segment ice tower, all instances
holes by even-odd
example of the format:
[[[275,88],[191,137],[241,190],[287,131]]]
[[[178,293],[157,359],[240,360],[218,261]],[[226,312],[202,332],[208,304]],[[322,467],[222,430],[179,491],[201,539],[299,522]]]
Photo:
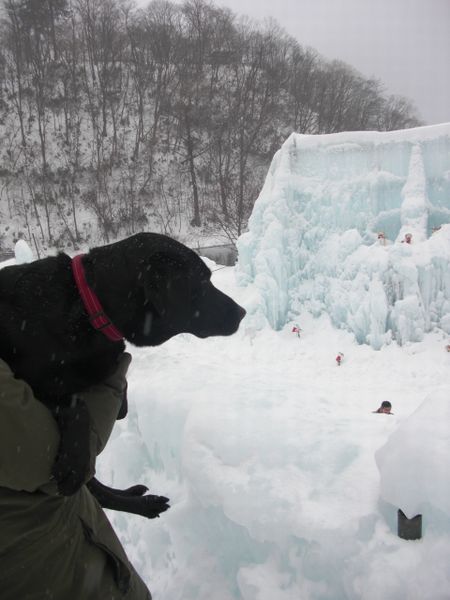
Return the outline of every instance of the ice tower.
[[[275,155],[249,222],[249,231],[239,238],[237,276],[242,285],[253,283],[257,291],[249,317],[257,327],[267,322],[278,330],[304,309],[318,315],[327,311],[335,325],[353,331],[358,342],[367,343],[377,349],[392,339],[402,343],[421,340],[425,332],[437,327],[450,334],[450,124],[393,132],[350,132],[319,136],[292,134]],[[411,234],[411,243],[405,242],[405,234]]]

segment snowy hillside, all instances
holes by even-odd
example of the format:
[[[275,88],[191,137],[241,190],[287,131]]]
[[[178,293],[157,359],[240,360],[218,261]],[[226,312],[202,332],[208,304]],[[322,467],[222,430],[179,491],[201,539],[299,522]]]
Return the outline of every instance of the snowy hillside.
[[[245,285],[253,281],[258,291],[251,311],[255,327],[262,326],[266,321],[277,330],[301,310],[306,309],[317,315],[328,313],[334,324],[354,333],[359,343],[367,343],[377,349],[394,338],[400,343],[423,340],[423,333],[438,328],[450,334],[450,227],[444,224],[450,223],[450,124],[387,133],[357,132],[318,136],[292,134],[275,156],[249,222],[249,231],[239,239],[239,281]],[[402,243],[407,233],[412,234],[411,244]]]

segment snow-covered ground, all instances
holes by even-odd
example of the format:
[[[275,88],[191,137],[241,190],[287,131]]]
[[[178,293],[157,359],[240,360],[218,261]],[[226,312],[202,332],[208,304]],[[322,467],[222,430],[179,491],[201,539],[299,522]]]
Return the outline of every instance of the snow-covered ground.
[[[401,431],[424,402],[431,402],[438,432],[442,408],[449,396],[450,353],[444,351],[447,340],[442,331],[425,335],[422,342],[403,345],[391,344],[378,351],[355,342],[353,334],[334,328],[326,315],[316,319],[305,313],[299,317],[301,337],[292,332],[292,322],[276,333],[268,327],[257,332],[244,321],[239,332],[232,337],[199,340],[189,335],[178,336],[157,349],[130,349],[134,357],[129,376],[131,411],[126,421],[118,422],[97,470],[101,480],[119,487],[141,482],[149,484],[152,491],[171,497],[171,509],[154,521],[111,512],[111,518],[129,554],[157,600],[345,600],[434,600],[450,598],[450,515],[433,505],[433,491],[426,490],[428,506],[423,512],[423,540],[405,541],[396,537],[396,506],[383,500],[375,455],[397,431],[400,447],[407,438]],[[384,494],[409,489],[415,500],[421,492],[421,474],[427,473],[441,495],[450,496],[450,422],[441,423],[441,455],[432,452],[416,471],[416,486],[400,477],[409,457],[397,464],[397,484],[386,478]],[[251,303],[254,289],[237,287],[232,267],[215,271],[212,281],[244,305]],[[428,426],[421,435],[420,420],[415,419],[416,451],[426,457],[436,440]],[[394,416],[372,413],[385,400],[392,401]],[[341,351],[345,357],[339,368],[334,360]]]

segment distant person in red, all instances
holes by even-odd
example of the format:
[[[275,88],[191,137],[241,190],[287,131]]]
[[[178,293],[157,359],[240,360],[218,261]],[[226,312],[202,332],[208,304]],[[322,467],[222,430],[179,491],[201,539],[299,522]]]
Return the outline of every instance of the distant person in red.
[[[297,337],[301,338],[300,337],[301,331],[302,331],[300,327],[296,324],[295,324],[292,329],[292,332],[297,333]]]
[[[340,366],[342,361],[344,357],[344,355],[341,351],[336,357],[336,360],[337,366]]]
[[[387,401],[383,401],[380,407],[375,411],[373,411],[373,413],[377,413],[388,414],[392,415],[395,414],[391,412],[392,408],[391,402]]]
[[[402,240],[402,244],[403,243],[411,244],[412,242],[412,234],[410,233],[406,233],[404,237],[404,240]]]
[[[448,353],[449,351],[450,353],[450,344],[449,344],[445,347]]]

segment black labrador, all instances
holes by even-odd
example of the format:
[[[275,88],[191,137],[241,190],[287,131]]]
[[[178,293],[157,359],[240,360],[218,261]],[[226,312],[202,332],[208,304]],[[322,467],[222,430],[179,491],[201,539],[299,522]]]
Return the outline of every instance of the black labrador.
[[[27,264],[0,269],[0,357],[10,365],[16,377],[28,382],[39,399],[54,411],[61,433],[61,445],[53,473],[62,494],[71,495],[82,485],[88,462],[89,416],[86,408],[76,394],[103,380],[114,371],[125,346],[123,338],[138,346],[158,346],[179,333],[190,333],[201,338],[230,335],[236,332],[246,311],[229,297],[214,287],[210,280],[211,272],[196,253],[182,244],[164,235],[152,233],[139,233],[122,241],[93,249],[87,254],[72,259],[64,253]],[[148,488],[138,485],[126,490],[114,490],[93,479],[87,485],[103,507],[154,517],[168,508],[165,496],[144,495]],[[120,417],[126,415],[126,397],[124,399]]]

